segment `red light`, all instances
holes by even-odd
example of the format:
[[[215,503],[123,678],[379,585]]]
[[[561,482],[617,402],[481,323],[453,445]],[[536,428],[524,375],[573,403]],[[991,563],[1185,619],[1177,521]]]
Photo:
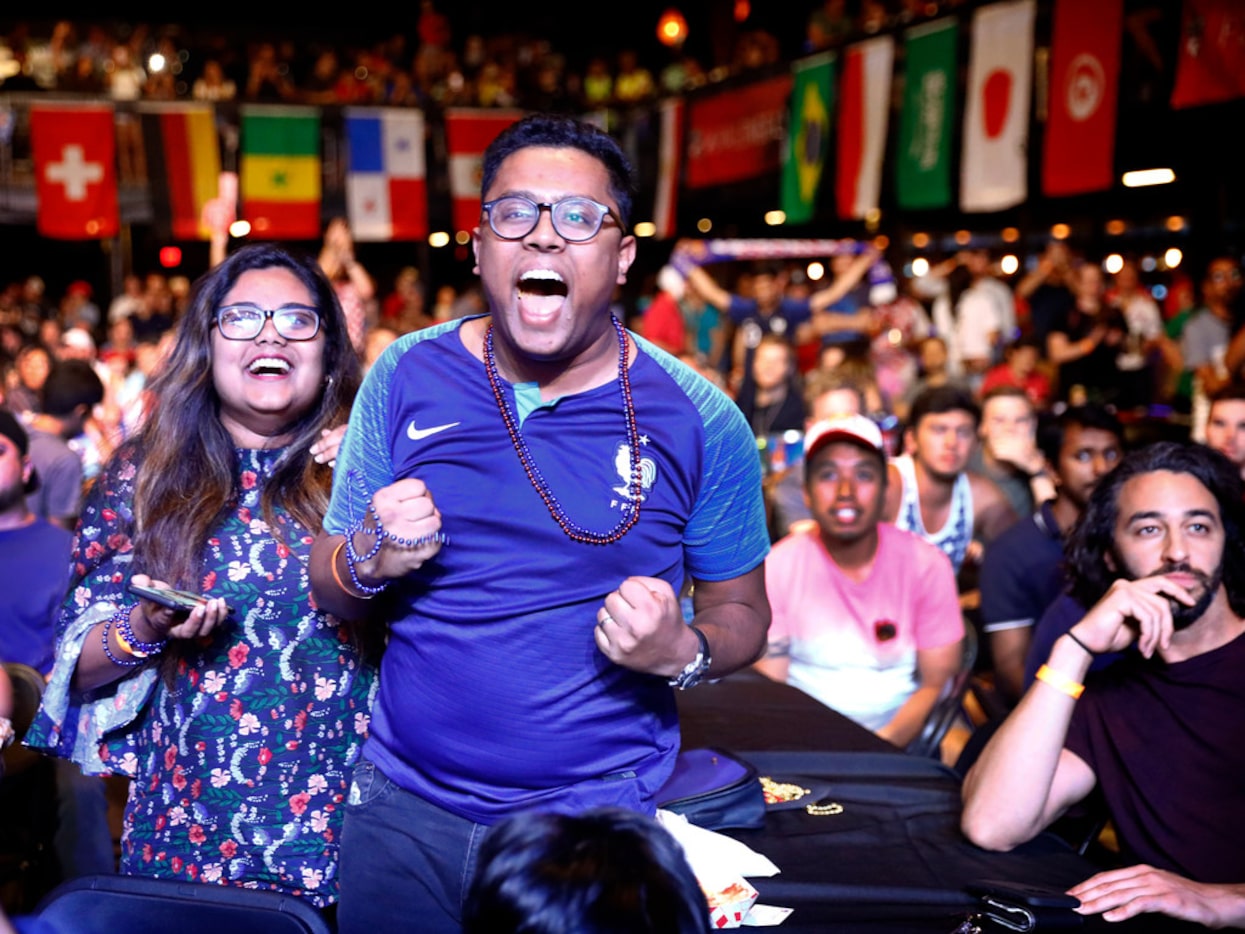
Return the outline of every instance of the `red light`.
[[[159,252],[159,260],[162,267],[167,269],[171,269],[180,266],[182,259],[182,252],[180,248],[175,246],[167,246],[161,248]]]
[[[666,46],[675,47],[681,46],[687,36],[687,22],[682,13],[676,8],[669,8],[660,17],[657,28],[657,35],[660,42]]]

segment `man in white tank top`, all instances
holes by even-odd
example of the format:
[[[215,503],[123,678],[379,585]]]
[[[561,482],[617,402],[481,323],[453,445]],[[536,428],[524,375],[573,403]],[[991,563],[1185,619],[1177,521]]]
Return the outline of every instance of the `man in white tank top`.
[[[987,544],[1018,519],[999,486],[984,476],[966,471],[976,440],[981,411],[970,393],[956,386],[932,387],[919,395],[913,403],[904,442],[909,453],[892,459],[884,517],[900,528],[914,532],[947,554],[957,572],[966,559],[979,560],[980,552],[973,542]]]

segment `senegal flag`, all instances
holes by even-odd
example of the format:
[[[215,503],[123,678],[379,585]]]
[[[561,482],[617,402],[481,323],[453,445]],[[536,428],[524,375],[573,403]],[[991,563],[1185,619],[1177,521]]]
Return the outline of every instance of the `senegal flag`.
[[[253,235],[263,239],[314,239],[320,236],[321,177],[319,152],[320,120],[318,108],[252,106],[241,111],[241,192],[243,217],[251,223]]]
[[[793,88],[791,93],[789,126],[782,181],[782,206],[789,223],[803,223],[812,220],[829,145],[831,115],[834,105],[832,74],[835,61],[835,53],[826,53],[796,62],[793,67]]]

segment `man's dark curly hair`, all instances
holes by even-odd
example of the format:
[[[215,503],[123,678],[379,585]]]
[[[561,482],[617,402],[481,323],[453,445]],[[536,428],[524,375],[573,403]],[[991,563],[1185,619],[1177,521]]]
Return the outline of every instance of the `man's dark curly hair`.
[[[1128,454],[1114,469],[1100,480],[1092,492],[1085,512],[1073,530],[1068,544],[1067,563],[1072,579],[1071,594],[1086,607],[1094,606],[1120,574],[1107,567],[1105,559],[1114,549],[1120,490],[1129,480],[1143,474],[1160,471],[1189,474],[1198,480],[1217,501],[1225,536],[1223,579],[1230,607],[1237,615],[1245,616],[1245,550],[1239,546],[1245,526],[1245,492],[1238,468],[1221,454],[1203,445],[1177,442],[1158,442]]]

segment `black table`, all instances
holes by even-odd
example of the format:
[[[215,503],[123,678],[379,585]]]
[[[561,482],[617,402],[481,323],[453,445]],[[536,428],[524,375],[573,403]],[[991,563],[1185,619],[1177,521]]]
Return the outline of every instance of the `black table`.
[[[813,816],[799,806],[768,812],[764,830],[726,832],[772,860],[783,871],[775,877],[749,879],[760,893],[759,902],[796,909],[779,930],[788,934],[832,931],[871,934],[952,931],[975,904],[967,886],[989,879],[1022,881],[1061,891],[1098,870],[1054,835],[1045,834],[1010,853],[992,853],[971,845],[959,832],[959,777],[938,762],[909,755],[794,688],[748,671],[678,694],[684,748],[713,746],[737,753],[777,781],[793,780],[813,790],[819,801],[841,803],[840,814]],[[1123,925],[1088,919],[1085,929],[1136,932],[1194,930],[1167,919],[1150,918]]]

